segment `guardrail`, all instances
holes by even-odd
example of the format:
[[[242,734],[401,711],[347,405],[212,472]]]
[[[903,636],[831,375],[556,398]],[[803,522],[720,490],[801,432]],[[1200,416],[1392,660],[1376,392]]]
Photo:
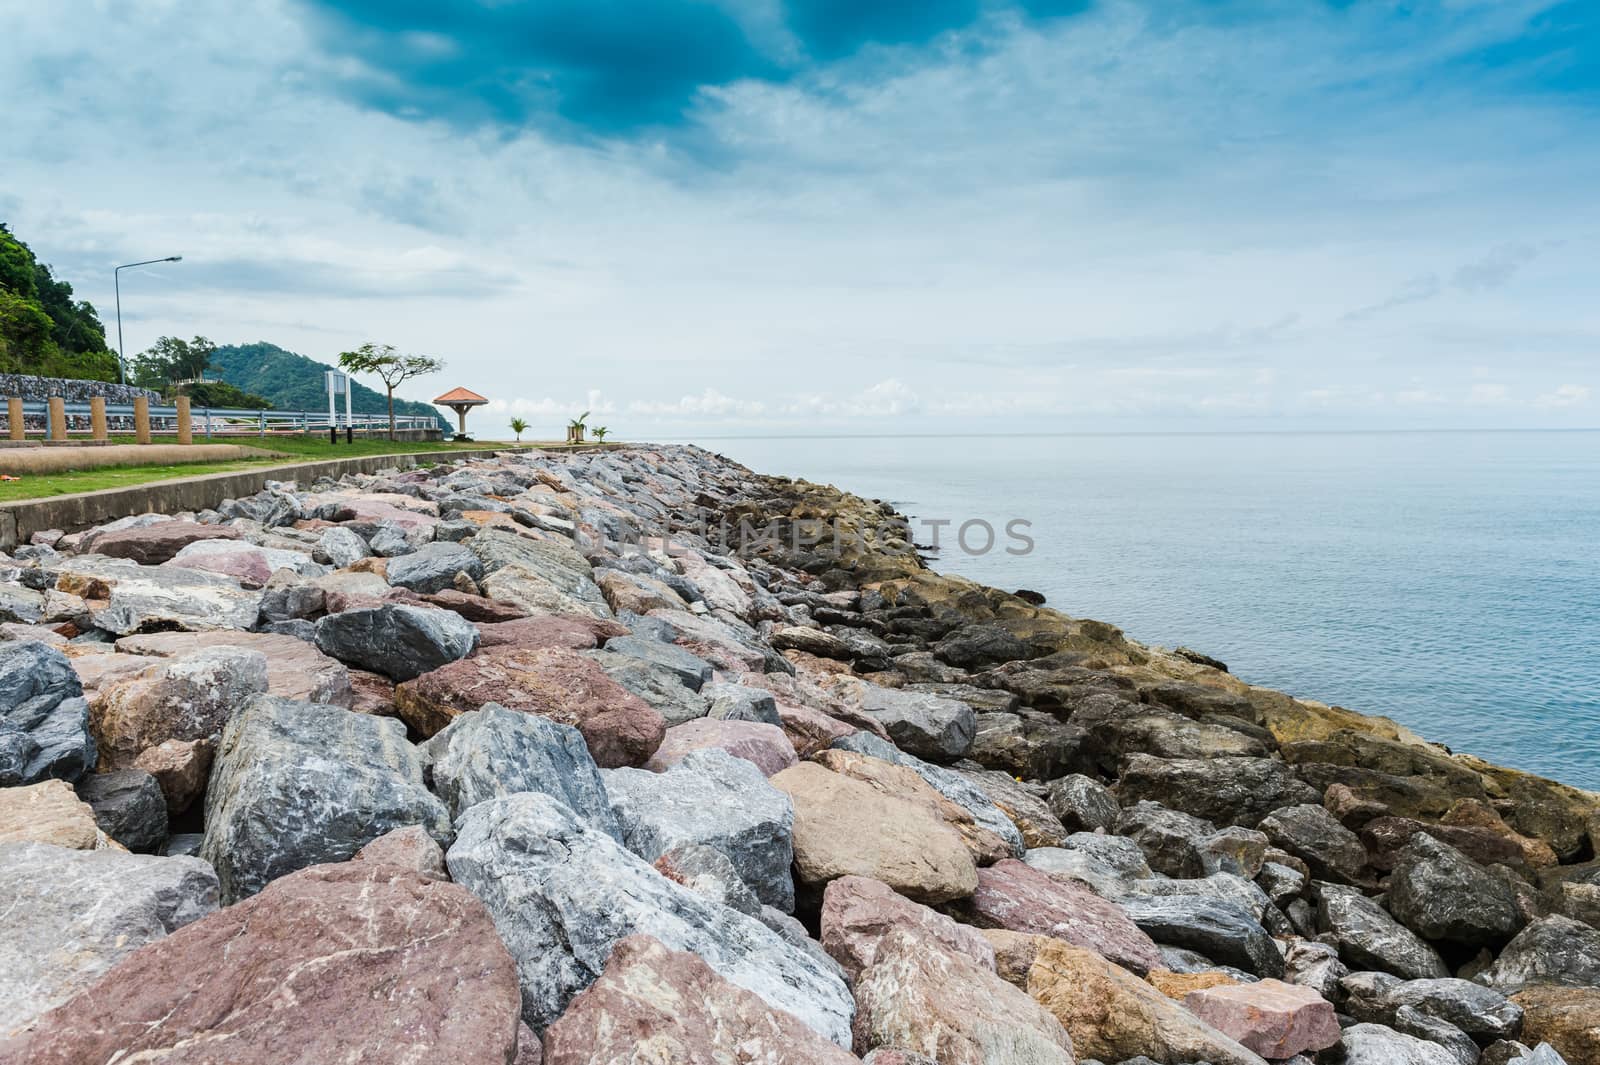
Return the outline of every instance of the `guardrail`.
[[[330,414],[326,411],[257,410],[190,406],[186,415],[192,434],[209,439],[221,436],[266,436],[288,433],[301,434],[347,428],[360,433],[389,432],[388,415]],[[10,421],[18,406],[14,400],[0,410],[0,416],[11,439],[23,439],[30,435],[59,440],[75,435],[102,438],[102,434],[134,435],[137,429],[135,404],[106,404],[98,402],[24,401],[20,405],[23,434],[14,433]],[[149,432],[160,435],[179,435],[184,416],[178,406],[148,405]],[[439,420],[428,416],[396,415],[395,430],[438,430]],[[96,417],[104,419],[104,428],[97,431]],[[58,428],[53,422],[59,416],[63,424]]]

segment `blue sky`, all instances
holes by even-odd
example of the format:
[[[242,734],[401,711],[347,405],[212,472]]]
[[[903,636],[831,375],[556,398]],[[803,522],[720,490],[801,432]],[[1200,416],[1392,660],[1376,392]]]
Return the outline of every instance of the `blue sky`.
[[[323,359],[370,338],[446,358],[449,372],[412,390],[419,399],[460,383],[494,397],[493,421],[518,413],[553,429],[587,406],[624,436],[813,431],[883,432],[1600,425],[1600,301],[1594,298],[1600,179],[1600,5],[1570,0],[1452,0],[1430,3],[1191,0],[296,0],[76,0],[51,6],[0,0],[9,34],[0,215],[110,317],[112,264],[174,253],[185,262],[126,276],[124,318],[130,352],[165,333],[275,342]]]

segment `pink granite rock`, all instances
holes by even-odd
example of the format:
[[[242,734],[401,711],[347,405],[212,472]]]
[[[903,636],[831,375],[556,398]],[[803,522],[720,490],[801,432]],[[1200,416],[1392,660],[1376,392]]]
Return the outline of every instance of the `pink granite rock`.
[[[1184,1005],[1203,1021],[1261,1056],[1271,1059],[1286,1059],[1305,1052],[1314,1052],[1337,1044],[1342,1037],[1333,1006],[1311,988],[1267,978],[1258,982],[1214,987],[1189,992],[1184,999]]]
[[[87,551],[112,557],[129,559],[144,565],[153,565],[168,561],[191,543],[212,539],[238,540],[241,534],[230,526],[206,525],[175,519],[142,526],[91,534],[85,538],[84,546]]]
[[[857,876],[844,876],[827,884],[821,914],[821,941],[824,949],[845,971],[851,982],[875,959],[878,945],[891,930],[906,930],[929,939],[970,958],[975,964],[993,971],[996,952],[981,932],[900,895],[879,881]]]
[[[1077,883],[1059,879],[1016,860],[1008,859],[978,870],[978,891],[970,898],[954,905],[977,927],[1051,936],[1097,953],[1105,959],[1142,975],[1162,962],[1156,944],[1117,906]]]
[[[754,763],[769,778],[798,762],[794,748],[782,730],[776,726],[757,722],[701,718],[667,729],[660,745],[644,767],[655,772],[664,772],[692,751],[715,747]]]
[[[604,639],[627,635],[628,630],[618,622],[587,616],[554,614],[492,623],[479,623],[480,649],[502,646],[533,648],[563,648],[573,650],[595,649]]]
[[[428,880],[449,881],[442,848],[420,824],[389,831],[363,847],[351,859],[356,862],[382,862],[415,872]]]
[[[811,1030],[793,1014],[773,1008],[756,995],[725,980],[695,954],[671,951],[651,936],[637,935],[624,938],[614,947],[600,978],[573,999],[563,1014],[545,1031],[544,1065],[615,1065],[622,1062],[705,1063],[759,1062],[763,1065],[854,1065],[856,1058]]]
[[[158,1061],[183,1065],[345,1061],[504,1065],[513,1058],[519,1029],[520,995],[515,964],[500,941],[488,911],[471,892],[380,861],[313,866],[275,880],[262,893],[185,926],[124,959],[91,986],[49,1012],[13,1040],[0,1044],[0,1061],[48,1065],[102,1065],[118,1061]]]

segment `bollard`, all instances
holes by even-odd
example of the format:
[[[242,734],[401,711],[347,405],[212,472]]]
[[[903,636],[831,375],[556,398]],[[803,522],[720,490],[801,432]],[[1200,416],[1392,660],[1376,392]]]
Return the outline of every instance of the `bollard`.
[[[151,444],[151,433],[149,409],[149,401],[147,397],[139,396],[134,399],[134,415],[136,439],[138,444]]]
[[[48,399],[49,419],[49,440],[54,441],[67,441],[67,428],[64,399],[58,396],[53,396]]]
[[[108,438],[108,434],[106,410],[106,400],[102,397],[91,397],[90,402],[92,434],[94,441],[105,442]]]
[[[190,410],[190,398],[186,396],[176,397],[177,443],[181,445],[187,445],[192,443],[191,419]]]
[[[10,440],[19,441],[25,439],[25,431],[23,407],[23,400],[19,397],[8,397],[8,414],[9,436]]]

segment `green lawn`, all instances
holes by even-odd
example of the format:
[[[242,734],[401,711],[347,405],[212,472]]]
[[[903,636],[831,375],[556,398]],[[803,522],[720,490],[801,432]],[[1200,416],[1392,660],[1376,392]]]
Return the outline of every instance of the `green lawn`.
[[[443,457],[454,451],[508,448],[513,445],[486,443],[456,444],[437,442],[392,442],[382,439],[356,439],[352,444],[332,444],[323,436],[227,437],[217,437],[213,443],[235,443],[248,447],[260,446],[280,454],[240,460],[164,465],[119,466],[28,476],[16,482],[0,482],[0,503],[121,487],[175,478],[236,471],[291,463],[390,454],[438,453]],[[135,437],[112,437],[112,443],[134,444]],[[177,443],[174,437],[155,437],[154,443]],[[196,434],[195,443],[205,442]]]

